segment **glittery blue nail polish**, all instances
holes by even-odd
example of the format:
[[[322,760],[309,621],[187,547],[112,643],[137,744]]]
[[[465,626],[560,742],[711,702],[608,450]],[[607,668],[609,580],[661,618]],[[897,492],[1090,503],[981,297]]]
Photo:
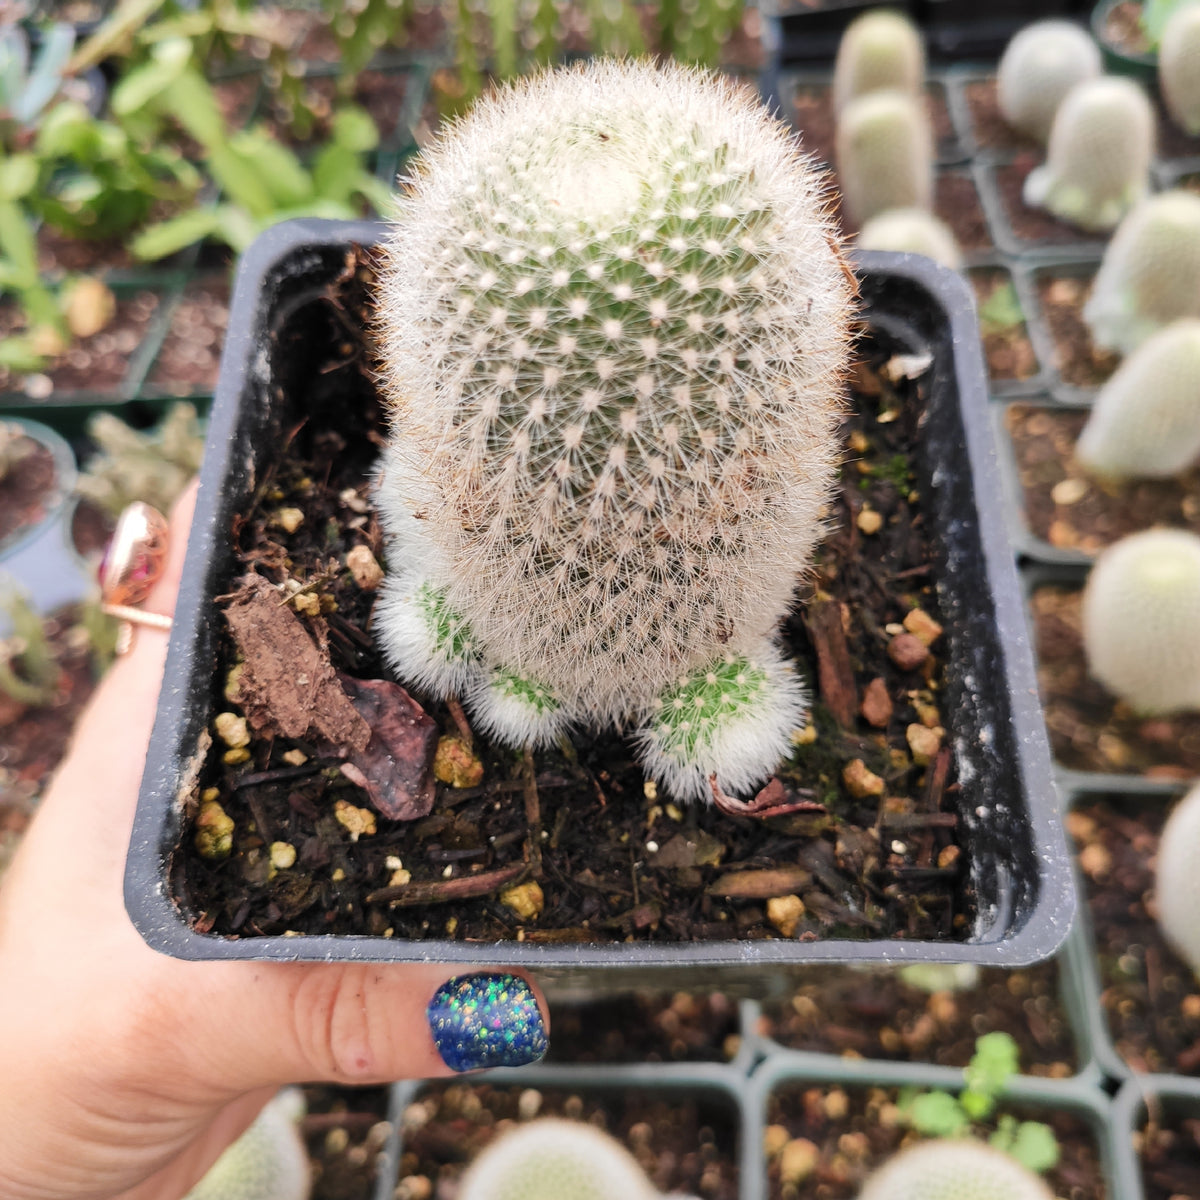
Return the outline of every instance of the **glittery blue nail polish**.
[[[509,974],[480,974],[450,979],[439,988],[427,1006],[427,1016],[436,1048],[447,1065],[456,1071],[503,1066],[517,1066],[536,1061],[546,1053],[547,1045],[544,1021],[534,993],[523,979]]]

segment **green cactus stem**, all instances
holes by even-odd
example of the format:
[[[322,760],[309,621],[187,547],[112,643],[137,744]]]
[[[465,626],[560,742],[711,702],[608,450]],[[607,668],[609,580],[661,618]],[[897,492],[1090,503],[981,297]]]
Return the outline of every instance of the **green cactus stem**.
[[[937,1139],[918,1143],[894,1156],[868,1179],[859,1195],[859,1200],[1053,1200],[1053,1193],[1044,1181],[1007,1154],[982,1142],[968,1139]]]
[[[881,9],[864,13],[848,25],[839,43],[835,64],[833,87],[834,109],[838,115],[851,100],[873,91],[896,90],[919,96],[925,77],[925,51],[920,29],[905,15],[899,12]]]
[[[1099,48],[1087,32],[1075,24],[1062,20],[1044,20],[1024,27],[1008,43],[998,65],[997,82],[997,103],[1003,117],[1013,128],[1044,145],[1048,141],[1055,114],[1067,93],[1077,84],[1102,75],[1102,63]]]
[[[859,248],[914,253],[931,258],[954,271],[963,267],[963,255],[953,232],[945,222],[927,210],[919,208],[896,208],[883,211],[862,224],[858,240]]]
[[[1200,9],[1194,4],[1181,4],[1167,22],[1158,55],[1158,81],[1163,100],[1171,117],[1184,131],[1193,136],[1200,134]]]
[[[1159,925],[1166,939],[1200,978],[1200,923],[1195,919],[1200,907],[1200,785],[1192,788],[1173,809],[1162,831],[1157,856],[1155,893]]]

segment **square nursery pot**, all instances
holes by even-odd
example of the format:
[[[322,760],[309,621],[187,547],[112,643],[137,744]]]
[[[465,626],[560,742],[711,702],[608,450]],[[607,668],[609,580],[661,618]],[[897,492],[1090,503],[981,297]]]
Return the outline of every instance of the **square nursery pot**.
[[[176,898],[182,848],[202,791],[223,767],[208,751],[213,718],[225,707],[216,662],[225,623],[213,599],[229,594],[235,575],[230,533],[296,425],[295,413],[283,425],[281,383],[314,370],[296,363],[297,354],[319,336],[341,345],[345,337],[327,315],[313,323],[314,304],[324,304],[356,247],[376,243],[384,231],[379,224],[303,221],[275,227],[243,258],[236,290],[160,707],[143,782],[127,868],[125,901],[135,923],[151,946],[178,957],[310,960],[441,961],[465,968],[499,961],[529,966],[550,982],[623,990],[638,986],[707,987],[746,993],[768,992],[791,970],[815,961],[966,961],[994,965],[1023,965],[1052,955],[1069,930],[1075,902],[1016,575],[1006,535],[971,297],[960,277],[916,255],[862,254],[856,260],[865,314],[877,342],[915,367],[927,395],[912,469],[932,547],[927,573],[935,579],[944,677],[938,708],[948,715],[942,763],[951,763],[958,786],[945,793],[945,821],[959,830],[962,862],[951,872],[960,921],[946,938],[881,936],[837,924],[822,938],[776,937],[771,929],[746,938],[735,918],[718,940],[668,940],[658,926],[623,929],[624,941],[565,940],[542,934],[472,941],[443,935],[444,908],[413,936],[298,933],[250,937],[202,931]],[[807,842],[785,839],[779,862],[794,864]],[[915,871],[922,879],[946,871],[929,862]]]

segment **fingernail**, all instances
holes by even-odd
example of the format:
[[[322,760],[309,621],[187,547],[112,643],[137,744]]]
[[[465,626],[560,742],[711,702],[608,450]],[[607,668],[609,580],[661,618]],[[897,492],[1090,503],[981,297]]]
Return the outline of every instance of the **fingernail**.
[[[524,979],[505,973],[453,977],[437,989],[427,1008],[427,1016],[435,1045],[444,1062],[454,1071],[503,1066],[518,1066],[539,1060],[546,1052],[547,1040],[543,1018],[535,995]]]

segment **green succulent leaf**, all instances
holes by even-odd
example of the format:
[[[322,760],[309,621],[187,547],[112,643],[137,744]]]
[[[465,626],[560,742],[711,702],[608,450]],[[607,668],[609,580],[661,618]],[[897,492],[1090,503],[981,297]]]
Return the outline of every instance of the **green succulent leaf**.
[[[219,232],[222,227],[222,209],[220,205],[192,210],[149,227],[133,238],[130,248],[135,257],[143,261],[155,261],[168,256]]]
[[[1011,282],[1006,282],[994,288],[984,303],[979,306],[978,315],[981,331],[985,335],[995,333],[1005,333],[1024,325],[1024,315],[1014,287]]]
[[[22,123],[30,123],[51,100],[61,87],[63,74],[74,47],[75,33],[71,25],[59,22],[52,25],[43,31],[43,40],[34,66],[19,96],[12,98],[10,109],[12,117]]]
[[[908,1117],[914,1129],[927,1136],[940,1137],[955,1137],[965,1135],[970,1130],[970,1122],[955,1097],[945,1092],[933,1091],[914,1096],[908,1110]]]
[[[357,153],[366,153],[376,148],[379,143],[379,132],[373,119],[366,110],[356,105],[345,105],[337,110],[332,119],[331,138],[333,143],[347,150]]]
[[[138,111],[157,98],[182,75],[191,58],[191,44],[183,38],[158,43],[149,61],[129,71],[113,90],[110,99],[110,107],[115,114],[122,116]]]
[[[1060,1147],[1052,1128],[1044,1123],[1031,1121],[1019,1122],[1012,1116],[1006,1115],[1001,1118],[997,1129],[989,1140],[991,1145],[1007,1153],[1032,1172],[1043,1173],[1057,1165],[1060,1157]]]
[[[15,154],[0,159],[0,199],[9,200],[19,200],[33,190],[38,180],[39,166],[36,157],[30,154]]]

